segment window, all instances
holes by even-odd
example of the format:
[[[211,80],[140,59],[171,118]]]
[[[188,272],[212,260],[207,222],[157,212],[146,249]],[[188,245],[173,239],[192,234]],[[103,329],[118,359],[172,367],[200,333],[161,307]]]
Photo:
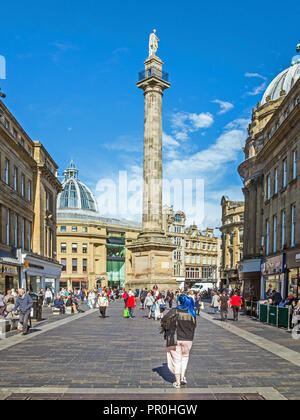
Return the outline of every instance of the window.
[[[281,246],[283,247],[285,244],[285,219],[286,219],[285,215],[285,211],[283,211],[281,217]]]
[[[12,132],[12,134],[15,139],[17,136],[17,132],[13,127]]]
[[[25,248],[25,220],[26,219],[22,218],[21,231],[21,246],[24,251]]]
[[[25,177],[23,173],[21,176],[21,194],[24,198],[25,194]]]
[[[186,278],[193,279],[199,279],[199,269],[197,268],[187,268],[186,271]]]
[[[72,226],[72,232],[77,232],[77,227],[76,226]]]
[[[31,222],[28,222],[28,251],[31,251],[31,247],[32,231],[32,226]]]
[[[85,253],[86,255],[87,251],[87,244],[85,243],[83,243],[82,248],[82,253]]]
[[[77,260],[78,259],[74,258],[72,260],[72,272],[75,273],[77,272]]]
[[[46,191],[46,207],[47,211],[52,212],[53,212],[53,198],[52,193],[47,190]]]
[[[86,273],[87,271],[87,259],[83,259],[83,273]]]
[[[206,250],[206,245],[207,244],[203,243],[203,250]]]
[[[278,168],[276,168],[274,172],[274,194],[277,194],[278,192]]]
[[[243,242],[243,235],[244,231],[245,230],[241,229],[239,231],[239,243],[242,244]]]
[[[269,222],[267,219],[266,224],[266,255],[269,255]]]
[[[297,150],[293,151],[293,160],[292,175],[292,179],[296,179],[297,177],[297,151],[295,151]]]
[[[174,251],[173,256],[174,254],[174,260],[181,260],[181,251]]]
[[[66,272],[66,258],[62,258],[61,261],[62,268],[62,272]]]
[[[61,253],[66,253],[67,251],[67,247],[66,243],[61,243]]]
[[[174,232],[181,233],[181,226],[174,226]]]
[[[205,264],[206,264],[206,256],[203,256],[202,259],[202,263]]]
[[[295,239],[296,221],[296,207],[294,204],[291,209],[291,247],[294,247],[295,245]]]
[[[190,242],[188,241],[186,241],[186,248],[189,248],[190,246]]]
[[[284,189],[287,185],[287,160],[286,158],[283,162],[283,185],[282,185]]]
[[[61,232],[66,232],[66,226],[61,226],[60,229]]]
[[[14,247],[17,248],[18,246],[18,217],[16,214],[14,217]]]
[[[276,252],[277,250],[277,216],[274,216],[273,219],[273,252]]]
[[[14,168],[13,181],[13,187],[16,192],[18,189],[18,170],[15,166]]]
[[[266,199],[269,200],[270,200],[270,175],[267,175],[266,180]]]
[[[77,247],[78,249],[77,243],[72,243],[72,253],[77,253]]]
[[[28,181],[27,188],[27,200],[30,201],[31,201],[31,181]]]
[[[176,214],[174,218],[174,221],[177,222],[181,222],[181,220],[182,220],[180,215],[178,214]]]
[[[7,159],[5,159],[5,183],[9,185],[9,180],[10,182],[9,175],[9,165],[10,167],[9,160]]]
[[[83,227],[82,230],[85,234],[86,233],[88,232],[88,228],[87,227]]]
[[[212,264],[215,265],[216,263],[216,257],[212,257]]]
[[[10,244],[10,210],[7,209],[6,212],[6,245],[9,246]]]
[[[209,255],[208,260],[208,264],[211,265],[211,257]]]

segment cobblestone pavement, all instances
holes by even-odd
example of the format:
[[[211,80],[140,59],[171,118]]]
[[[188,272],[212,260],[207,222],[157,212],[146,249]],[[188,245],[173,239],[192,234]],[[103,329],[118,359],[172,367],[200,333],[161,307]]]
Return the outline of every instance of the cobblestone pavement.
[[[172,387],[173,376],[169,374],[166,364],[165,342],[159,332],[159,323],[144,317],[144,312],[137,307],[135,311],[136,319],[122,319],[123,305],[120,301],[109,306],[107,319],[100,319],[97,311],[79,319],[75,319],[67,324],[51,330],[31,339],[0,352],[0,388],[0,392],[5,393],[4,389],[19,387],[64,387],[70,389],[87,388],[93,395],[93,389],[105,389],[109,388],[117,390],[144,389],[163,389]],[[243,388],[241,394],[256,394],[255,389],[259,387],[269,389],[273,388],[288,399],[300,399],[300,369],[291,363],[223,329],[206,319],[199,319],[187,374],[188,382],[187,392],[195,388],[208,389],[226,389],[230,395],[230,388],[236,391]],[[252,389],[247,393],[247,388]]]

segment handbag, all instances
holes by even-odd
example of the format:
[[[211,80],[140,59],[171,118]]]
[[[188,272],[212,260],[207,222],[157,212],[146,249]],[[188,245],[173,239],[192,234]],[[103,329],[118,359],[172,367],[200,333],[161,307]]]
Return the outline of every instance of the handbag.
[[[160,304],[160,309],[166,309],[167,305],[166,307],[166,304]]]
[[[151,312],[154,312],[156,307],[156,306],[154,303],[151,307]]]
[[[203,310],[205,309],[204,303],[202,301],[200,304],[200,309]]]
[[[125,308],[123,313],[123,317],[125,318],[129,318],[130,315],[129,310],[128,308]]]

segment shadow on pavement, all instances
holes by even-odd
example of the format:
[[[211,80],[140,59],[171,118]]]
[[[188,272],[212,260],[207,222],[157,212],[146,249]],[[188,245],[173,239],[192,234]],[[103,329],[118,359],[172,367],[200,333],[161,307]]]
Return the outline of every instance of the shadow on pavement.
[[[167,364],[168,363],[163,363],[163,365],[157,368],[153,368],[152,371],[159,374],[164,380],[168,382],[173,383],[175,379],[174,375],[170,372],[168,367]]]

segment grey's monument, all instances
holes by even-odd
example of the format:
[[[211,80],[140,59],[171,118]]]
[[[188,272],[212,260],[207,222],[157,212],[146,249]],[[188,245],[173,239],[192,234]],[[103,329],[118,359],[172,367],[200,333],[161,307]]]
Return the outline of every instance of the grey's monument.
[[[162,69],[163,61],[156,55],[159,40],[154,29],[149,38],[149,55],[144,64],[146,69],[139,73],[139,80],[136,86],[144,91],[144,151],[143,174],[143,203],[142,230],[137,239],[126,247],[132,252],[132,278],[126,279],[130,287],[140,289],[144,287],[151,288],[157,283],[159,290],[177,288],[176,280],[172,278],[173,272],[172,255],[176,247],[166,235],[162,227],[162,104],[163,92],[170,87],[167,74]]]

